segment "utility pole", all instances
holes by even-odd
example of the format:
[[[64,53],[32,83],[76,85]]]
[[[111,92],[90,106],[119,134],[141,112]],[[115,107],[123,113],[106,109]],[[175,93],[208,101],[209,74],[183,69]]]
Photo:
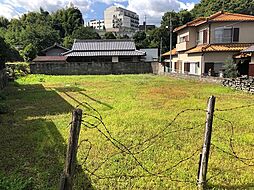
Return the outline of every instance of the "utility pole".
[[[145,17],[144,28],[146,34],[146,13],[144,17]]]
[[[170,33],[170,64],[168,69],[169,69],[168,73],[170,70],[171,67],[172,69],[172,16],[170,12],[170,27],[169,25]]]
[[[162,36],[160,39],[160,64],[162,61]]]

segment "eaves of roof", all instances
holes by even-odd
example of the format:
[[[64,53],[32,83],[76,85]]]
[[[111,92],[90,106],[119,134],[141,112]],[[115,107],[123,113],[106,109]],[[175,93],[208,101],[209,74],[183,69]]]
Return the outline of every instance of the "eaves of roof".
[[[76,51],[72,50],[63,54],[64,55],[67,57],[88,57],[105,56],[145,56],[146,54],[145,52],[136,50],[134,51]]]
[[[212,52],[236,52],[241,51],[254,44],[246,43],[236,43],[232,44],[232,43],[230,44],[216,44],[200,45],[193,48],[185,52],[185,53],[190,54],[195,53]]]

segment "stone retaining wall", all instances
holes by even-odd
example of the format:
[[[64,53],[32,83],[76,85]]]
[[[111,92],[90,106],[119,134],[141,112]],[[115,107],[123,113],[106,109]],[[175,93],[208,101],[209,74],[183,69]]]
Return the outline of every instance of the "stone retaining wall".
[[[247,92],[254,93],[254,78],[250,78],[242,77],[241,78],[229,79],[224,79],[222,82],[223,86],[229,87]]]
[[[49,62],[38,62],[34,63],[30,63],[30,70],[32,74],[41,74],[62,75],[78,75],[89,74],[93,75],[108,74],[130,74],[149,73],[153,73],[153,68],[151,63],[143,62],[131,62],[105,63],[100,63],[88,62],[90,63],[82,62],[53,62],[55,63]]]
[[[204,76],[194,75],[186,74],[176,73],[160,72],[162,73],[158,73],[161,75],[173,77],[183,79],[188,79],[202,81],[202,82],[215,83],[220,84],[222,82],[223,78],[218,77]]]

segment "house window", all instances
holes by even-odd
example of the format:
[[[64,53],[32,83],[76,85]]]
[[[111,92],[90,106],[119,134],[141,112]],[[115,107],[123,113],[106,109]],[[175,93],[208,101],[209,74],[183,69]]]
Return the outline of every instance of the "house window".
[[[239,42],[239,28],[235,28],[229,27],[231,28],[219,28],[215,29],[214,35],[215,39],[215,43],[224,43]]]
[[[199,32],[197,32],[197,44],[199,44],[200,38]]]
[[[189,73],[190,71],[190,63],[189,62],[185,62],[184,65],[184,72],[185,72]]]
[[[205,30],[203,30],[203,44],[207,44],[208,33],[207,29]]]
[[[203,29],[205,30],[200,30],[197,34],[197,44],[204,44],[208,43],[208,29]]]
[[[233,42],[239,42],[239,28],[233,28]]]
[[[175,72],[179,73],[179,62],[175,62],[174,64]]]
[[[189,36],[188,35],[180,37],[179,41],[180,43],[184,42],[188,42],[189,40]]]

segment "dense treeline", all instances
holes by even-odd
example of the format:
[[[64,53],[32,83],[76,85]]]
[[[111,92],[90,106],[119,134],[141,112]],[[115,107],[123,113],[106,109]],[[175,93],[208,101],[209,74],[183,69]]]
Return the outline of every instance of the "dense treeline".
[[[55,11],[57,12],[50,13],[41,8],[39,12],[31,12],[24,14],[18,19],[13,19],[9,20],[0,16],[0,62],[7,60],[11,61],[18,60],[22,58],[27,61],[32,59],[43,49],[50,46],[56,42],[70,49],[75,38],[82,39],[99,39],[100,37],[98,33],[93,29],[88,27],[84,27],[84,22],[81,11],[75,7],[69,7]],[[133,37],[138,48],[159,47],[162,38],[162,52],[169,50],[169,19],[171,14],[172,19],[173,29],[194,19],[201,16],[208,16],[223,9],[229,12],[249,14],[254,14],[254,0],[223,0],[201,0],[191,11],[183,10],[176,12],[173,11],[165,13],[161,21],[161,26],[152,30],[146,31],[146,33],[141,31],[136,33]],[[112,33],[105,33],[105,39],[114,39],[117,37]],[[172,43],[174,48],[176,43],[176,34],[173,34],[173,38]],[[128,38],[128,36],[124,36],[123,38]]]
[[[49,12],[44,10],[41,8],[39,12],[31,12],[24,14],[18,19],[7,20],[6,18],[0,16],[0,36],[4,39],[4,43],[8,46],[10,46],[10,50],[17,55],[20,55],[24,60],[28,61],[32,59],[39,53],[44,49],[52,45],[56,42],[68,48],[70,48],[75,38],[84,39],[97,39],[101,37],[92,29],[88,27],[84,27],[84,21],[82,17],[82,14],[78,8],[72,7],[68,8],[64,8],[50,14]],[[9,56],[6,50],[4,54],[7,60],[13,59],[14,55]]]
[[[229,12],[247,14],[254,15],[254,1],[252,0],[201,0],[201,2],[195,5],[195,6],[191,11],[194,17],[208,16],[217,12],[221,10],[223,10]]]

